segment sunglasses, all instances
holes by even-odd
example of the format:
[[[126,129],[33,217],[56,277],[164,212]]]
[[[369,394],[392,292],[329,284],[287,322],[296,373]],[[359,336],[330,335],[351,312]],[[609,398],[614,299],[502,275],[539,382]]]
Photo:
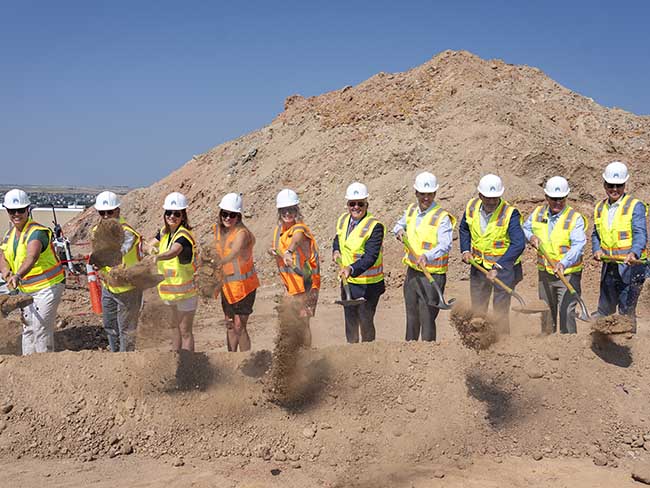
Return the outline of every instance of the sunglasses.
[[[19,214],[23,214],[27,211],[27,207],[19,209],[7,209],[8,214],[11,215]]]
[[[115,210],[99,210],[98,212],[100,216],[112,216],[115,212]]]
[[[623,188],[625,185],[624,183],[618,184],[605,183],[605,187],[609,189],[619,188]]]
[[[348,207],[352,208],[356,207],[359,208],[363,208],[366,206],[366,202],[360,201],[350,201],[347,203]]]
[[[279,209],[279,212],[282,214],[297,214],[298,210],[298,208],[294,206],[290,207],[287,207]]]
[[[183,214],[182,213],[181,211],[166,210],[164,214],[167,217],[173,216],[177,218],[181,218]]]
[[[241,215],[240,214],[235,212],[231,212],[224,211],[220,212],[221,218],[226,219],[234,219]]]

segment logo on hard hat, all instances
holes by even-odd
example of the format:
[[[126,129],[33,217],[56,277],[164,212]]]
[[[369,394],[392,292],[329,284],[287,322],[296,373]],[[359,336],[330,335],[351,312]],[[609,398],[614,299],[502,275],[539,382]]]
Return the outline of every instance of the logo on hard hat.
[[[19,203],[19,199],[18,198],[14,198],[13,201],[14,204],[18,204]]]
[[[496,191],[496,187],[492,186],[490,187],[490,191]]]
[[[109,202],[106,200],[103,201],[103,205],[104,205],[108,206]]]
[[[612,176],[614,176],[614,178],[619,178],[620,177],[618,173],[616,173]]]
[[[358,195],[359,193],[358,189],[357,191],[356,189],[354,192],[355,195]]]
[[[561,192],[561,191],[560,187],[556,187],[555,190],[557,192]]]
[[[174,199],[171,203],[171,205],[177,205],[176,199],[175,201]]]
[[[430,187],[430,183],[429,182],[425,182],[424,186],[426,187]]]

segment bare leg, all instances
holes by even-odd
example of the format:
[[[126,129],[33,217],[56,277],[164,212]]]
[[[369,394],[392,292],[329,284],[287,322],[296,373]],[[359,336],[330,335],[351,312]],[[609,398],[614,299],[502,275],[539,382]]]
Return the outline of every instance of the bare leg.
[[[181,333],[178,325],[180,321],[179,313],[175,305],[169,305],[171,312],[171,322],[172,326],[171,330],[172,348],[173,351],[177,351],[181,349]]]
[[[191,311],[189,312],[178,312],[179,317],[180,319],[178,323],[178,333],[180,337],[181,341],[181,348],[189,351],[194,352],[194,338],[192,330],[193,320],[196,311]]]
[[[238,343],[240,351],[249,351],[251,348],[251,342],[246,327],[248,321],[249,315],[235,315],[234,320],[234,329],[238,337]]]

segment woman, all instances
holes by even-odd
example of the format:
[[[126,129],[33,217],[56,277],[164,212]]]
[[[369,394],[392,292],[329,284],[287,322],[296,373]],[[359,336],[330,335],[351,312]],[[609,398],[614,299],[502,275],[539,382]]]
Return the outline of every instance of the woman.
[[[252,312],[259,281],[253,262],[253,249],[255,242],[254,236],[242,222],[242,194],[230,193],[223,197],[219,205],[220,211],[218,224],[213,225],[215,248],[221,260],[223,272],[223,285],[221,289],[221,301],[227,324],[227,343],[228,351],[248,351],[251,347],[250,339],[246,328],[249,316]]]
[[[300,301],[300,316],[303,322],[303,344],[307,347],[311,347],[311,333],[309,325],[309,318],[314,315],[320,287],[320,269],[318,252],[315,240],[309,228],[304,222],[300,212],[298,195],[292,190],[285,189],[278,193],[276,200],[276,206],[278,210],[278,224],[274,231],[273,246],[270,250],[270,254],[275,257],[280,275],[289,296],[296,298]]]
[[[194,275],[196,270],[195,253],[195,241],[189,224],[186,210],[188,206],[186,197],[180,193],[174,192],[166,196],[164,203],[164,226],[156,236],[159,251],[156,257],[158,270],[165,278],[158,286],[158,291],[161,298],[171,309],[172,319],[172,344],[175,351],[181,350],[194,351],[194,338],[192,330],[193,321],[198,302],[197,290],[194,281]]]

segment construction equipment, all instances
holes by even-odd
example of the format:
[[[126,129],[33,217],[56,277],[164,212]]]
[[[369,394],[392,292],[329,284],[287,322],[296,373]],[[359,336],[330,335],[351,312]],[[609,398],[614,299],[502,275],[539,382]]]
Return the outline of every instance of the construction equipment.
[[[429,305],[442,310],[448,310],[452,308],[452,304],[456,301],[453,297],[447,301],[445,301],[442,291],[437,283],[429,272],[424,268],[420,268],[420,269],[427,279],[433,288],[438,298],[438,303],[427,303]],[[415,253],[412,248],[405,233],[402,236],[402,242],[406,251],[410,254],[415,256]]]
[[[541,301],[533,306],[527,306],[523,298],[511,288],[507,286],[504,282],[497,278],[495,278],[492,284],[496,284],[512,297],[519,303],[519,307],[513,307],[514,311],[525,314],[532,314],[545,312],[549,310],[547,304]],[[470,258],[469,261],[472,266],[487,276],[489,271],[479,264],[474,259]]]
[[[54,236],[53,244],[57,255],[62,264],[64,264],[67,269],[71,274],[76,275],[80,274],[78,270],[74,267],[70,243],[63,233],[62,227],[58,222],[54,204],[51,204],[53,216],[53,220],[54,228],[53,232]]]
[[[584,301],[561,271],[556,273],[558,277],[566,287],[568,291],[577,301],[580,306],[581,312],[580,314],[576,314],[576,317],[580,320],[587,322],[591,320],[591,318]],[[552,265],[556,263],[549,255],[541,244],[538,249],[538,250],[547,261]]]
[[[344,276],[340,276],[346,298],[343,300],[336,300],[335,303],[344,306],[357,306],[362,304],[366,302],[366,298],[362,297],[356,299],[352,299],[350,289],[347,280]],[[344,268],[340,259],[337,259],[336,262],[341,270]]]

